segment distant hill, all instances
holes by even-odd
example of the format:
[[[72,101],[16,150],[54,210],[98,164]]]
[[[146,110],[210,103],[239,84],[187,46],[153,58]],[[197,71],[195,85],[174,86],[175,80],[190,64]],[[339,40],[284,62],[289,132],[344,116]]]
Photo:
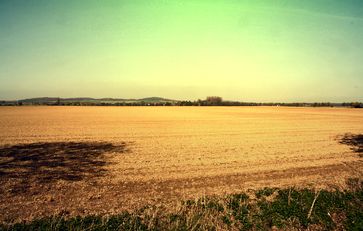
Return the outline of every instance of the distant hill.
[[[167,99],[159,97],[150,97],[146,98],[139,99],[136,101],[152,102],[174,102],[178,100]]]
[[[159,97],[150,97],[138,99],[132,99],[110,98],[95,98],[85,97],[69,98],[47,97],[37,97],[39,98],[35,98],[23,99],[17,101],[17,102],[25,104],[42,104],[71,103],[85,103],[100,104],[104,103],[108,104],[125,103],[142,103],[140,102],[147,103],[165,103],[170,102],[168,103],[178,102],[178,100],[167,99]]]
[[[52,102],[56,102],[58,98],[52,97],[41,97],[39,98],[34,98],[26,99],[18,100],[19,102],[28,103],[43,103]]]

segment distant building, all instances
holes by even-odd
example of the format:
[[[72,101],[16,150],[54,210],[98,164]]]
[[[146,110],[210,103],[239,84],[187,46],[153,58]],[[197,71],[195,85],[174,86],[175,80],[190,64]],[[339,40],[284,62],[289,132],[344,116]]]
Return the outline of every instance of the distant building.
[[[207,103],[211,105],[218,105],[222,103],[222,97],[214,96],[208,96],[206,99]]]

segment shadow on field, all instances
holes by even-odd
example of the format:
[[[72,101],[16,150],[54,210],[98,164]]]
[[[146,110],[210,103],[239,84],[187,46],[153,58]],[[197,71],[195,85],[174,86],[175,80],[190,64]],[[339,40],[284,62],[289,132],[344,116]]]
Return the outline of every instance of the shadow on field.
[[[359,153],[359,156],[362,157],[363,157],[363,134],[351,134],[350,133],[343,135],[340,139],[340,143],[343,144],[351,146],[351,149],[355,152]]]
[[[15,181],[20,183],[23,190],[30,186],[31,182],[39,184],[53,182],[57,180],[78,181],[88,177],[95,177],[103,175],[106,170],[102,167],[107,164],[102,155],[113,152],[122,153],[126,151],[126,143],[116,146],[111,143],[103,142],[52,142],[50,143],[41,143],[21,144],[17,145],[0,147],[0,182],[9,181]]]

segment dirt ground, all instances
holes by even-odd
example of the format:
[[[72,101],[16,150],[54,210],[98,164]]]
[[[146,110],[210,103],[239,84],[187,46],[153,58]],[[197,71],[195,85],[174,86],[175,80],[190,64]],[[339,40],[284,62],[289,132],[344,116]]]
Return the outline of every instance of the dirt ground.
[[[363,164],[361,154],[362,146],[354,147],[357,142],[360,146],[363,130],[363,110],[342,108],[237,107],[78,107],[29,106],[25,107],[0,107],[0,222],[13,222],[60,214],[69,216],[92,214],[114,214],[126,209],[136,209],[148,203],[157,204],[168,203],[172,204],[185,199],[214,194],[235,193],[262,187],[279,187],[344,188],[346,178],[363,176]]]

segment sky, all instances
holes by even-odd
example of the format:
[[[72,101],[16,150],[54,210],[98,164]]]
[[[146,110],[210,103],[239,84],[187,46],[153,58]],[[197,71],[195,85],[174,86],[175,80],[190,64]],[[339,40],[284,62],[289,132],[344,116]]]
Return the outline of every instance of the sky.
[[[139,98],[157,96],[174,99],[189,100],[203,99],[210,95],[220,96],[227,100],[266,102],[338,102],[363,101],[363,1],[359,0],[222,0],[103,0],[0,0],[0,99],[7,100],[46,96],[59,97],[90,97]]]

